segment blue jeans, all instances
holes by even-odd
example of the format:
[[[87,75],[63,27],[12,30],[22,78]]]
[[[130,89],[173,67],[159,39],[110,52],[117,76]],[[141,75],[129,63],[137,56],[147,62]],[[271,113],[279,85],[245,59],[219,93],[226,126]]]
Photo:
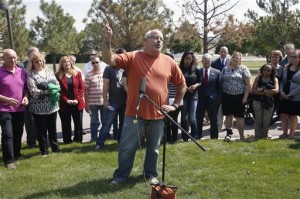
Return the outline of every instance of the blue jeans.
[[[164,120],[143,120],[142,118],[138,118],[138,122],[134,123],[135,117],[125,116],[122,135],[120,141],[119,151],[118,158],[118,169],[115,170],[114,175],[114,179],[127,179],[129,176],[133,167],[134,160],[136,151],[139,145],[139,139],[143,132],[146,131],[146,140],[147,140],[145,161],[144,162],[144,174],[148,177],[152,176],[155,177],[157,176],[157,163],[160,143],[163,135],[164,124]]]
[[[191,130],[191,136],[194,137],[196,136],[197,130],[196,117],[197,99],[183,99],[183,106],[181,110],[181,125],[184,130],[188,131],[188,125],[187,123],[189,119]],[[186,141],[188,140],[188,136],[184,134],[182,134],[182,139]]]
[[[116,105],[109,105],[114,108],[111,110],[107,109],[105,119],[101,128],[99,136],[97,139],[96,145],[99,146],[104,146],[104,144],[106,140],[109,135],[110,128],[116,119],[117,121],[117,116],[119,115],[120,124],[118,129],[121,130],[118,132],[121,132],[123,124],[125,111],[125,107],[119,107]],[[120,133],[118,136],[120,137]]]
[[[98,111],[100,110],[101,123],[103,124],[105,117],[106,110],[103,105],[89,105],[89,106],[91,113],[91,120],[90,124],[91,134],[91,140],[96,140],[98,136],[98,129],[100,125],[99,117],[99,113]]]

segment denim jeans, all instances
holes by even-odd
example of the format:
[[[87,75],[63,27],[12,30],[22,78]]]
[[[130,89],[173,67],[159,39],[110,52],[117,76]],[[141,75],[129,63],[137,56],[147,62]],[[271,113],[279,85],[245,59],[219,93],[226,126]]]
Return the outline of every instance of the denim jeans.
[[[104,146],[104,144],[106,140],[109,135],[110,128],[116,119],[117,121],[117,116],[119,115],[120,124],[118,128],[120,131],[118,132],[121,132],[123,124],[125,111],[125,107],[119,107],[116,105],[109,105],[114,108],[111,110],[107,109],[106,112],[105,118],[101,128],[100,131],[99,137],[97,139],[96,145],[99,146]],[[120,137],[120,133],[118,136]]]
[[[146,149],[146,154],[144,164],[144,174],[148,177],[152,176],[155,177],[157,176],[157,163],[160,143],[162,138],[164,126],[164,120],[144,120],[140,117],[136,123],[134,117],[125,116],[122,135],[120,141],[119,151],[118,158],[118,169],[115,170],[114,175],[114,179],[127,179],[129,176],[133,167],[134,160],[136,151],[139,145],[139,139],[143,132],[146,131],[146,138],[147,142]]]
[[[99,116],[99,112],[100,110],[101,123],[103,124],[105,117],[106,110],[103,105],[89,105],[89,106],[91,113],[91,120],[90,124],[91,136],[91,140],[96,140],[98,136],[98,129],[100,125]]]
[[[196,117],[197,99],[183,99],[183,106],[181,110],[181,125],[184,130],[188,131],[188,121],[189,119],[191,130],[191,136],[194,137],[196,136],[197,130]],[[188,140],[188,136],[184,134],[182,134],[182,139],[186,141]]]

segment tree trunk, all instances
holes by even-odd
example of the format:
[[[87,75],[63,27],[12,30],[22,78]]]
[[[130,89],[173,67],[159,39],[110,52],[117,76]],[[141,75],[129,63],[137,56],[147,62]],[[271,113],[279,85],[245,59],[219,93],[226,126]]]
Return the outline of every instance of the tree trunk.
[[[208,33],[207,28],[208,30],[207,15],[207,1],[209,0],[204,0],[204,14],[203,18],[204,19],[203,21],[204,25],[203,44],[203,54],[208,53]]]
[[[52,57],[53,65],[53,71],[55,74],[56,70],[56,54],[54,53]]]

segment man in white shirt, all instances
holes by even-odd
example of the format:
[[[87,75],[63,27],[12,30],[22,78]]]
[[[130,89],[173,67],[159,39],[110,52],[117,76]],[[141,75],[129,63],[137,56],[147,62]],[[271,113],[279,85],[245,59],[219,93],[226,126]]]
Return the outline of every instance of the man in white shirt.
[[[89,54],[90,58],[90,61],[85,64],[83,69],[82,71],[82,75],[85,77],[87,73],[89,73],[93,68],[91,61],[92,59],[96,57],[97,53],[97,51],[93,50],[91,50]]]

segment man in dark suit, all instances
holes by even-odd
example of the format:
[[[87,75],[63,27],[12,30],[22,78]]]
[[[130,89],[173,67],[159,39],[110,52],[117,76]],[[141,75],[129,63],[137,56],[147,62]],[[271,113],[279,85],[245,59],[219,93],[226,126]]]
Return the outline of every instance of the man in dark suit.
[[[26,106],[25,117],[25,128],[27,136],[26,138],[27,142],[27,147],[30,148],[35,148],[36,146],[37,133],[36,126],[34,122],[34,119],[30,111],[29,110],[29,106],[30,105]],[[27,50],[27,52],[28,60],[23,61],[22,63],[22,67],[26,69],[27,69],[29,59],[31,54],[39,52],[39,49],[36,47],[29,47]],[[30,98],[30,96],[27,97]]]
[[[198,139],[202,139],[203,118],[204,120],[205,111],[207,111],[210,121],[210,139],[218,139],[218,135],[217,116],[220,103],[220,84],[219,80],[220,76],[220,71],[216,69],[211,67],[212,60],[212,56],[208,53],[204,54],[202,58],[203,68],[199,69],[202,77],[201,84],[198,88],[198,101],[196,115],[197,121],[198,135]]]
[[[222,46],[220,49],[219,53],[220,57],[214,60],[212,63],[211,67],[220,70],[218,71],[222,71],[223,68],[229,65],[230,59],[231,58],[227,57],[228,55],[228,48],[226,46]]]
[[[211,67],[216,69],[220,71],[221,72],[224,67],[228,66],[230,62],[230,58],[228,56],[228,48],[226,46],[222,46],[220,49],[219,53],[220,57],[214,60],[212,63]],[[223,118],[222,105],[219,106],[218,114],[217,119],[218,117],[218,129],[221,130],[223,125]]]

